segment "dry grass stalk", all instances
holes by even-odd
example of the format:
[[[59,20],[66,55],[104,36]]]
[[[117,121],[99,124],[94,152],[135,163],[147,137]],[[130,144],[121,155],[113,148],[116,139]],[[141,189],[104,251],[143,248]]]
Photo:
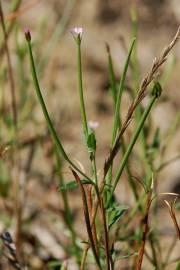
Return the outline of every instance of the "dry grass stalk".
[[[99,257],[96,251],[97,249],[94,242],[92,230],[90,219],[89,211],[87,201],[86,194],[84,189],[83,184],[82,184],[80,179],[76,172],[71,168],[71,170],[78,185],[81,191],[82,201],[84,214],[86,225],[88,235],[91,246],[94,256],[96,263],[98,268],[96,269],[100,270],[102,269],[101,266],[99,259]]]
[[[180,241],[180,230],[176,217],[174,206],[175,201],[171,203],[170,203],[166,200],[164,200],[164,202],[168,209],[172,220],[176,231],[177,235]]]
[[[112,163],[112,162],[116,155],[120,147],[122,137],[125,131],[131,122],[134,112],[137,107],[141,102],[143,100],[147,93],[147,88],[151,82],[152,82],[160,68],[164,63],[167,59],[167,57],[170,52],[174,46],[177,42],[180,36],[180,27],[179,27],[173,39],[169,45],[165,48],[162,54],[159,58],[155,58],[151,69],[144,79],[143,80],[141,84],[140,89],[136,97],[132,102],[130,106],[125,120],[120,129],[118,133],[113,147],[106,162],[105,161],[104,172],[105,177],[107,173]]]
[[[89,186],[87,190],[87,198],[88,206],[90,214],[90,220],[91,220],[93,213],[93,206],[92,191],[92,186]],[[96,228],[96,224],[94,223],[92,227],[92,229],[93,239],[95,244],[97,255],[99,256],[98,244],[97,235]]]
[[[104,205],[103,199],[101,196],[101,202],[100,209],[102,216],[102,221],[104,229],[104,234],[105,248],[106,258],[107,266],[107,270],[111,270],[111,258],[110,254],[109,241],[108,229],[106,219],[106,215]]]
[[[149,211],[151,205],[152,199],[151,201],[152,191],[150,191],[147,195],[147,202],[145,215],[143,219],[143,233],[142,237],[141,246],[139,252],[139,254],[137,260],[136,266],[136,270],[141,270],[142,263],[145,251],[145,245],[147,236],[149,229],[148,223]]]

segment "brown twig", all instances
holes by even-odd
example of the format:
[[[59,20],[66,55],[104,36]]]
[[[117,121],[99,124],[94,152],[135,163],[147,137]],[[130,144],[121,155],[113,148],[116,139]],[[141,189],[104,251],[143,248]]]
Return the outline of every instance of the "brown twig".
[[[104,234],[105,246],[106,260],[107,266],[107,270],[110,270],[111,269],[110,265],[111,261],[110,257],[109,242],[109,238],[107,225],[105,211],[104,204],[102,196],[100,199],[101,201],[101,205],[100,209],[101,211],[103,224]]]
[[[137,260],[136,266],[136,270],[141,270],[142,263],[145,250],[145,245],[147,236],[149,229],[148,223],[149,211],[151,205],[152,199],[151,201],[152,191],[149,191],[147,195],[146,210],[145,215],[143,219],[143,233],[141,245],[139,252],[139,254]]]
[[[84,214],[86,225],[88,235],[91,246],[95,260],[99,270],[102,270],[100,262],[98,255],[96,251],[96,249],[93,237],[91,225],[90,220],[89,211],[87,201],[86,194],[84,189],[83,184],[82,184],[80,179],[76,172],[71,168],[71,170],[74,176],[76,181],[79,186],[81,191],[82,199]]]
[[[180,229],[176,218],[174,206],[174,202],[170,203],[166,200],[164,200],[164,202],[168,209],[174,225],[177,235],[180,241]]]
[[[90,211],[90,220],[92,219],[93,209],[92,193],[92,186],[90,186],[89,188],[88,186],[87,193],[87,198],[89,199],[87,199],[89,211]],[[99,255],[98,245],[97,236],[96,228],[96,224],[94,223],[92,227],[93,239],[95,244],[97,255]]]

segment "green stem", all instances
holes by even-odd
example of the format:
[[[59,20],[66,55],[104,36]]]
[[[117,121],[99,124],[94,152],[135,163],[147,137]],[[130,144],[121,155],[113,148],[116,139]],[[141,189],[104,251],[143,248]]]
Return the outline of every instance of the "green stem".
[[[113,145],[115,141],[116,136],[118,128],[119,116],[120,107],[121,103],[121,99],[124,88],[125,81],[128,67],[129,65],[131,54],[133,50],[133,48],[135,44],[136,39],[134,38],[133,38],[128,54],[126,59],[122,75],[120,80],[119,87],[117,95],[116,105],[115,108],[115,112],[113,128],[112,141],[111,145],[113,146]]]
[[[111,90],[113,99],[113,105],[114,109],[115,109],[117,97],[117,91],[116,82],[114,70],[112,58],[109,45],[107,43],[106,46],[108,57],[108,70],[110,83],[111,87],[110,86]]]
[[[81,39],[79,35],[77,38],[77,54],[78,72],[78,86],[80,101],[80,107],[82,120],[84,132],[84,134],[87,141],[88,131],[88,127],[86,114],[85,109],[84,99],[83,90],[82,70],[81,55]]]
[[[113,187],[111,191],[110,196],[108,201],[108,205],[112,197],[118,182],[121,176],[125,166],[128,160],[129,156],[131,153],[134,146],[141,131],[144,125],[145,121],[151,110],[151,109],[157,98],[156,94],[155,96],[154,94],[150,101],[147,107],[142,116],[141,121],[140,121],[138,126],[129,144],[128,145],[126,152],[124,156],[121,164],[119,168],[115,177],[115,179]]]
[[[80,108],[82,121],[85,138],[87,144],[88,139],[88,135],[89,135],[87,119],[86,114],[83,90],[83,86],[82,71],[81,51],[81,38],[78,34],[76,41],[77,45],[77,59],[78,77],[78,87],[80,102]],[[92,171],[95,181],[96,186],[97,184],[97,172],[95,154],[95,150],[94,148],[93,153],[89,153],[89,155],[91,162]]]
[[[94,156],[91,163],[92,165],[93,174],[95,182],[95,183],[97,186],[98,188],[98,184],[97,173],[96,160],[95,154],[94,152]]]
[[[112,59],[110,54],[110,50],[108,46],[107,45],[108,57],[109,71],[111,86],[113,95],[115,112],[114,113],[114,117],[113,130],[112,134],[111,147],[113,147],[116,137],[118,128],[120,128],[121,124],[120,111],[121,101],[122,95],[124,88],[125,81],[129,64],[131,55],[135,44],[136,39],[134,38],[133,38],[127,57],[125,61],[125,62],[121,78],[120,79],[118,91],[117,91],[115,82],[114,69],[113,71]],[[111,184],[112,178],[112,171],[113,165],[111,165],[108,171],[106,179],[108,184]]]
[[[50,118],[44,101],[42,96],[38,80],[33,56],[31,43],[30,39],[26,38],[28,46],[28,49],[30,61],[31,71],[35,88],[37,96],[43,112],[45,118],[47,123],[48,128],[52,136],[54,142],[57,149],[57,151],[60,156],[62,155],[65,160],[77,171],[83,176],[87,179],[94,185],[93,181],[76,166],[70,159],[66,153],[55,130]]]
[[[118,91],[116,85],[115,75],[114,71],[112,58],[109,45],[107,43],[106,46],[108,57],[108,69],[110,82],[112,95],[113,99],[113,103],[114,113],[115,111],[117,97],[117,93]],[[137,192],[135,183],[132,180],[131,173],[128,162],[127,161],[126,168],[128,179],[129,184],[133,192],[134,196],[137,201],[138,198],[138,194]],[[111,166],[107,174],[106,178],[106,182],[109,184],[111,184],[112,178],[112,166]],[[125,142],[123,136],[122,139],[122,154],[124,155],[126,151],[126,147]],[[119,113],[118,115],[118,121],[117,123],[119,129],[121,126],[121,118]],[[137,44],[134,44],[134,49],[136,45]],[[133,55],[133,51],[134,51],[133,49],[132,53]]]

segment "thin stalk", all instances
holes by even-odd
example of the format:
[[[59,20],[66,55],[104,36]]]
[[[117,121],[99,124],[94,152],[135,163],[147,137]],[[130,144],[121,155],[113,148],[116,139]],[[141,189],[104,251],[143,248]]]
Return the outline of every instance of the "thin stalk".
[[[120,166],[117,171],[114,182],[113,187],[111,191],[110,196],[108,201],[108,205],[112,197],[119,180],[121,176],[125,166],[131,153],[134,146],[141,131],[148,116],[152,108],[152,107],[156,100],[158,96],[157,95],[153,95],[148,105],[143,114],[138,126],[137,127],[129,144],[128,145],[127,149]]]
[[[83,81],[82,75],[81,46],[82,35],[78,34],[79,35],[74,36],[77,46],[77,60],[78,80],[78,89],[80,101],[80,109],[82,122],[84,134],[86,142],[88,148],[89,156],[91,162],[91,166],[92,172],[94,179],[94,184],[95,190],[98,200],[99,201],[100,201],[98,183],[97,175],[96,160],[96,146],[94,145],[89,145],[88,140],[89,132],[86,114],[84,98]],[[94,245],[96,252],[97,256],[99,256],[98,246],[96,229],[95,222],[91,227],[91,219],[93,215],[93,209],[91,208],[90,222],[90,226],[92,231],[94,243]],[[85,247],[84,251],[87,248]]]
[[[110,82],[113,99],[114,114],[115,112],[117,98],[117,94],[118,90],[117,91],[115,76],[114,71],[112,58],[109,45],[107,43],[106,46],[108,57],[108,66]],[[131,173],[128,162],[127,161],[126,168],[128,179],[129,185],[131,186],[134,196],[137,201],[138,198],[138,194],[137,192],[135,183],[133,182],[131,177]],[[111,166],[107,174],[107,176],[106,178],[108,183],[110,184],[112,180],[112,166]],[[122,139],[122,152],[124,156],[126,149],[126,147],[125,142],[123,136]],[[118,130],[121,126],[121,118],[119,113],[117,116],[118,118],[117,120]],[[134,44],[134,48],[135,46],[137,44]],[[115,142],[111,143],[114,144],[114,143]],[[133,54],[133,51],[132,52]]]
[[[77,45],[77,61],[78,79],[78,89],[80,101],[80,109],[82,122],[85,138],[87,144],[87,142],[89,133],[88,128],[87,118],[86,114],[84,98],[83,82],[82,73],[82,69],[81,44],[81,36],[79,35],[75,38]],[[93,152],[90,152],[89,155],[91,162],[91,164],[93,175],[95,179],[95,183],[97,186],[97,173],[96,162],[95,153],[95,149],[93,149]]]
[[[91,162],[92,163],[92,167],[94,179],[96,186],[98,187],[97,171],[96,162],[95,152],[94,155],[92,156],[94,156]]]
[[[117,96],[117,91],[115,75],[114,70],[112,58],[109,45],[106,42],[106,48],[108,56],[108,71],[110,83],[110,86],[112,94],[113,100],[113,105],[114,113],[115,115],[115,111]],[[112,180],[112,165],[109,169],[109,170],[106,177],[106,182],[110,184]],[[118,115],[119,119],[118,120],[118,127],[120,127],[120,115]]]
[[[145,215],[143,219],[143,233],[141,245],[139,252],[139,253],[136,266],[136,270],[141,270],[142,263],[145,250],[145,245],[148,232],[148,223],[149,211],[151,203],[151,201],[152,191],[150,191],[149,193],[148,191],[146,205],[146,210]]]
[[[87,189],[88,205],[89,210],[90,214],[90,219],[91,219],[93,207],[93,203],[92,192],[92,186]],[[92,228],[92,232],[95,245],[97,254],[99,257],[99,252],[98,241],[97,237],[96,224],[94,224]]]
[[[68,227],[70,231],[72,240],[72,243],[76,251],[76,254],[78,263],[80,263],[81,260],[80,255],[80,251],[78,246],[76,242],[76,235],[75,231],[73,227],[72,220],[72,214],[69,205],[69,203],[66,189],[65,189],[61,191],[63,203],[64,205],[65,220]],[[59,182],[60,186],[62,186],[64,185],[64,181],[62,173],[61,162],[60,157],[55,149],[56,162],[57,166],[57,170],[59,178]]]
[[[111,88],[110,86],[111,90],[113,99],[113,106],[115,109],[117,97],[117,91],[116,82],[114,70],[112,58],[109,45],[106,42],[106,48],[108,56],[108,70],[110,82]]]
[[[129,64],[132,51],[135,44],[135,39],[133,39],[125,62],[122,74],[120,79],[118,91],[117,92],[114,80],[114,75],[111,56],[110,53],[109,47],[107,47],[108,52],[109,64],[109,69],[113,92],[113,97],[115,101],[114,108],[115,108],[114,117],[113,129],[112,133],[111,148],[113,147],[116,138],[118,127],[119,129],[121,125],[120,112],[120,108],[122,95],[124,88],[125,81]],[[113,164],[111,164],[110,169],[109,167],[107,178],[108,184],[111,184],[112,176],[112,170]],[[116,96],[116,100],[115,98]]]
[[[88,252],[89,248],[89,244],[88,246],[87,243],[83,251],[81,263],[80,270],[84,270],[85,269],[85,265]]]
[[[100,206],[101,211],[103,224],[104,230],[104,234],[105,246],[106,262],[106,268],[107,270],[111,270],[111,265],[110,267],[111,263],[110,253],[109,244],[109,237],[107,225],[106,218],[105,210],[104,206],[103,197],[100,198],[101,204],[101,208]]]
[[[94,185],[94,182],[84,173],[72,162],[65,151],[55,130],[49,115],[41,92],[38,80],[36,70],[33,56],[31,42],[31,36],[29,31],[28,30],[25,34],[28,46],[28,50],[29,54],[30,64],[32,76],[37,96],[43,112],[49,130],[52,136],[54,142],[57,149],[58,154],[64,158],[71,166],[83,176],[87,179]]]
[[[84,214],[87,230],[88,235],[94,257],[95,260],[98,267],[98,269],[102,269],[99,258],[98,254],[97,254],[95,245],[92,232],[90,221],[90,218],[88,206],[86,196],[86,194],[83,186],[78,175],[77,174],[73,169],[72,172],[79,186],[81,191],[82,199]]]
[[[81,52],[81,39],[79,35],[78,34],[77,41],[77,57],[78,79],[78,88],[80,100],[80,106],[82,121],[84,132],[84,134],[87,141],[88,131],[88,127],[86,114],[84,100],[83,87],[82,70]]]
[[[135,44],[136,39],[134,38],[133,37],[132,41],[125,63],[122,75],[120,80],[119,87],[117,95],[117,98],[115,108],[115,112],[113,128],[112,139],[111,146],[113,146],[116,138],[118,127],[119,118],[119,114],[121,102],[122,94],[124,89],[124,85],[127,73],[127,70],[129,65],[131,54],[133,50],[133,48]]]
[[[174,250],[174,249],[176,246],[178,239],[176,235],[175,235],[172,242],[169,247],[163,263],[163,265],[164,269],[165,269],[168,263],[172,253]]]

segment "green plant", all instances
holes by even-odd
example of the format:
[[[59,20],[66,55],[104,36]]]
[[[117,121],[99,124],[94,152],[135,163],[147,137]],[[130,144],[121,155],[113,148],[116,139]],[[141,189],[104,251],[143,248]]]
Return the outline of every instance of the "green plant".
[[[110,147],[110,153],[105,162],[104,169],[104,175],[100,177],[97,175],[96,162],[96,140],[95,133],[88,125],[83,92],[82,70],[81,57],[81,45],[83,33],[83,28],[73,28],[72,33],[77,46],[77,57],[78,85],[80,101],[80,108],[84,133],[85,141],[88,150],[92,171],[91,176],[87,176],[81,169],[74,164],[64,149],[51,120],[41,93],[36,71],[36,67],[33,56],[31,42],[31,35],[28,29],[24,30],[27,42],[32,75],[37,96],[43,112],[50,132],[56,148],[58,158],[64,158],[69,164],[75,180],[66,185],[61,182],[62,186],[60,188],[65,196],[67,190],[79,186],[81,193],[83,208],[88,237],[84,243],[84,248],[81,262],[80,269],[85,269],[88,258],[88,251],[91,249],[97,269],[115,269],[116,262],[120,257],[125,259],[135,255],[136,259],[132,261],[132,269],[140,270],[142,266],[142,262],[145,255],[155,268],[160,269],[166,266],[167,260],[164,266],[162,261],[158,261],[159,242],[154,240],[156,236],[154,231],[148,236],[149,227],[148,223],[150,208],[153,202],[156,198],[165,194],[157,194],[154,188],[157,181],[157,174],[158,170],[155,165],[155,160],[160,143],[158,130],[156,130],[152,144],[148,145],[147,140],[147,135],[144,134],[145,123],[157,99],[161,96],[162,88],[159,82],[154,79],[160,68],[165,62],[169,53],[176,43],[179,37],[179,28],[171,43],[165,48],[161,56],[154,60],[152,67],[140,85],[138,81],[137,57],[133,49],[135,46],[135,39],[133,38],[121,77],[118,90],[116,85],[112,59],[109,46],[107,46],[109,69],[114,110],[114,122]],[[129,159],[139,136],[141,141],[144,141],[143,146],[143,156],[145,167],[145,174],[138,181],[143,188],[141,191],[133,179],[129,164]],[[133,98],[126,117],[123,122],[120,116],[120,111],[121,99],[125,85],[127,70],[130,64],[130,60],[132,52],[134,53],[132,68],[134,72],[134,88],[140,88],[133,93]],[[120,181],[125,168],[127,169],[129,183],[134,195],[135,203],[131,210],[127,212],[128,206],[119,205],[115,195],[116,188]],[[132,233],[130,242],[128,234],[128,228],[134,217],[139,212],[141,216],[141,221],[139,227],[139,231]],[[133,115],[137,111],[136,125],[131,138],[128,143],[124,141],[124,133],[132,121]],[[116,243],[119,238],[119,232],[123,235],[127,245],[126,251],[128,255],[120,256],[122,252],[115,248]],[[179,234],[179,229],[174,210],[169,203],[165,201],[176,229],[177,234]],[[113,165],[114,160],[122,147],[122,160],[116,169]],[[142,101],[149,92],[149,85],[152,89],[149,96],[149,102],[145,109],[140,106]],[[146,241],[148,241],[152,251],[152,257],[146,252],[145,247]],[[132,248],[131,241],[134,241],[134,251]],[[151,155],[152,151],[156,151],[156,155]],[[126,212],[126,219],[121,218]],[[178,194],[168,194],[176,197]],[[76,255],[79,259],[79,250]],[[112,177],[115,170],[115,178]],[[102,222],[102,228],[98,223]],[[65,207],[69,209],[67,205]]]

